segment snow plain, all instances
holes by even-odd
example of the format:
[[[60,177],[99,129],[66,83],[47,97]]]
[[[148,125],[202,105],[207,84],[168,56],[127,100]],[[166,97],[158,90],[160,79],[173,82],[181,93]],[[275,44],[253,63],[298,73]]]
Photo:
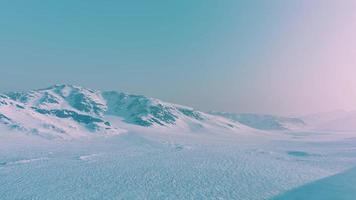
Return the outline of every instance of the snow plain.
[[[297,118],[290,118],[267,115],[223,113],[204,113],[188,107],[169,103],[140,95],[132,95],[120,92],[104,92],[71,85],[57,85],[44,89],[0,94],[0,200],[27,199],[43,200],[98,199],[118,200],[123,199],[175,199],[235,199],[246,200],[279,199],[350,199],[355,192],[356,141],[355,112],[347,112],[325,113]]]
[[[319,180],[323,181],[356,166],[356,138],[353,133],[343,132],[339,133],[331,132],[297,132],[287,131],[265,132],[261,131],[249,132],[243,132],[234,134],[221,132],[210,133],[202,132],[167,132],[157,131],[153,128],[129,132],[114,136],[100,137],[92,137],[69,140],[50,140],[14,132],[1,131],[0,138],[0,200],[21,199],[207,199],[246,199],[250,200],[259,199],[309,199],[307,198],[294,198],[303,193],[312,191],[324,192],[325,187],[315,188],[312,182]],[[343,189],[347,189],[349,185],[345,181],[335,185]],[[319,199],[315,197],[310,199]]]

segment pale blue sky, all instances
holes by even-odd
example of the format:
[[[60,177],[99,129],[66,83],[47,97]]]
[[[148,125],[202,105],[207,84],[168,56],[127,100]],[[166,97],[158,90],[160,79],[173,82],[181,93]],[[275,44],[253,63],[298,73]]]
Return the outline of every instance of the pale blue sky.
[[[0,1],[0,91],[21,90],[46,87],[56,83],[70,83],[98,89],[117,90],[146,95],[204,110],[212,110],[285,114],[298,114],[340,109],[356,109],[356,39],[356,3],[352,0],[335,1],[331,0],[300,0],[296,1],[274,0],[209,0],[151,1],[137,0],[117,1],[64,0],[58,1],[22,0]]]

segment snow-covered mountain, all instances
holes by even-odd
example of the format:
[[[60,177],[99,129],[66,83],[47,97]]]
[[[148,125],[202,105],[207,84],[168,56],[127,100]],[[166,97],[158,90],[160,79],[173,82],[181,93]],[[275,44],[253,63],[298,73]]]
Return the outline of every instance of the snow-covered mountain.
[[[285,117],[262,114],[245,114],[247,113],[241,114],[236,113],[218,112],[208,112],[211,114],[224,117],[240,123],[253,128],[263,130],[293,130],[297,129],[304,128],[306,124],[305,124],[303,120],[299,118]]]
[[[103,134],[119,134],[127,131],[128,127],[139,127],[171,129],[175,129],[183,131],[194,131],[218,129],[232,131],[249,128],[241,124],[225,118],[200,112],[188,107],[178,105],[164,102],[157,99],[147,97],[140,95],[132,95],[121,92],[109,91],[111,92],[104,92],[71,85],[55,85],[48,88],[23,92],[11,92],[0,95],[0,124],[4,125],[8,128],[42,136],[52,138],[70,138],[83,136],[96,133]]]

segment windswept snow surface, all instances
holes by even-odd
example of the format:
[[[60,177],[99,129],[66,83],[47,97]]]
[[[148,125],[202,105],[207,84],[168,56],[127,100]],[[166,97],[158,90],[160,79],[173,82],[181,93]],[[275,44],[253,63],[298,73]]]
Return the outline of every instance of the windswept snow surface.
[[[0,138],[0,200],[23,199],[182,199],[268,199],[294,188],[300,187],[310,182],[339,173],[356,165],[356,146],[354,134],[320,133],[306,133],[278,132],[274,133],[244,132],[233,134],[229,132],[169,132],[151,129],[140,129],[110,137],[82,138],[69,141],[63,140],[50,140],[14,132],[1,131]],[[344,187],[346,183],[342,182],[338,187]]]

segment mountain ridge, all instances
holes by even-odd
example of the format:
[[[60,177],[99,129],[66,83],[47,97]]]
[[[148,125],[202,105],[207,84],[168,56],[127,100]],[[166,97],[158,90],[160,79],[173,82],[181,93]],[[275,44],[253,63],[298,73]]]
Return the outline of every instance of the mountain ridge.
[[[110,91],[101,91],[68,84],[58,84],[42,89],[18,92],[10,92],[0,95],[0,123],[11,129],[15,129],[47,137],[77,137],[93,133],[110,134],[118,134],[128,131],[119,126],[114,126],[107,116],[114,116],[122,119],[122,123],[143,127],[159,127],[172,128],[179,127],[188,129],[207,128],[212,127],[224,129],[238,129],[245,126],[226,119],[213,116],[185,106],[164,102],[158,99],[148,97],[141,95],[133,95],[122,92]]]

